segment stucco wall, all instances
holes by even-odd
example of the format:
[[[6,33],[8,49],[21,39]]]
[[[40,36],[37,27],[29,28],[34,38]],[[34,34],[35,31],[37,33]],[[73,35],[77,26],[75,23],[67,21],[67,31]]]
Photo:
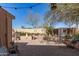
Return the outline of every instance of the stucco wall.
[[[11,46],[10,43],[12,39],[12,18],[4,9],[0,8],[0,35],[2,46],[9,47]]]
[[[0,8],[0,37],[2,45],[2,46],[6,46],[6,43],[5,40],[6,42],[5,38],[6,28],[6,24],[5,19],[6,19],[4,11]]]
[[[46,30],[42,28],[36,28],[32,29],[16,29],[17,32],[23,32],[30,33],[34,33],[45,34],[46,32]]]
[[[76,34],[79,34],[79,28],[77,29],[76,30]]]
[[[7,37],[8,35],[7,39],[8,37],[8,47],[11,47],[12,37],[12,20],[11,19],[13,18],[10,17],[6,17],[8,18],[7,23],[7,28],[8,32]]]

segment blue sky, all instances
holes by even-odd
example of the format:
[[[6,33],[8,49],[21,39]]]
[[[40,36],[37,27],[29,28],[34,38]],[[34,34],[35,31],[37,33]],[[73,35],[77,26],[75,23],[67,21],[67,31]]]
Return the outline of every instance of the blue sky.
[[[36,5],[38,3],[24,3],[26,4],[22,3],[15,3],[17,4],[13,3],[9,3],[5,4],[1,3],[0,5],[4,8],[9,12],[15,16],[15,20],[13,20],[12,24],[13,28],[21,28],[21,26],[24,26],[28,28],[28,27],[32,27],[28,22],[27,20],[27,16],[29,13],[30,8],[29,7],[35,5],[37,6],[35,6],[30,10],[34,13],[36,13],[40,15],[40,25],[43,24],[44,21],[43,21],[45,13],[49,10],[49,5],[45,3],[43,5],[43,3]],[[57,24],[56,23],[56,27],[64,27],[65,25],[61,23]],[[17,7],[19,9],[10,8],[8,7]],[[22,7],[26,7],[28,8],[20,8]]]

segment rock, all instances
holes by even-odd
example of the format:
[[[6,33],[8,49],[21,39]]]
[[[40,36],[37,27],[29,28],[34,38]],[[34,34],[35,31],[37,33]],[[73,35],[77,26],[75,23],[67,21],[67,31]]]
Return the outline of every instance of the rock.
[[[75,48],[79,49],[79,42],[77,42],[74,46]]]

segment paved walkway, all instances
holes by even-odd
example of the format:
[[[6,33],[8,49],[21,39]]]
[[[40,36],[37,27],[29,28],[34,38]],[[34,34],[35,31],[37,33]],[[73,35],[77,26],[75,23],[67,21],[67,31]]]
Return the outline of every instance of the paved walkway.
[[[47,45],[40,45],[34,42],[38,42],[34,40],[35,41],[22,40],[20,40],[15,43],[18,45],[19,52],[20,51],[19,55],[22,56],[79,56],[79,51],[75,49],[68,48],[64,45],[59,45],[61,46],[55,45],[51,45],[53,44]],[[29,44],[30,41],[32,44]]]

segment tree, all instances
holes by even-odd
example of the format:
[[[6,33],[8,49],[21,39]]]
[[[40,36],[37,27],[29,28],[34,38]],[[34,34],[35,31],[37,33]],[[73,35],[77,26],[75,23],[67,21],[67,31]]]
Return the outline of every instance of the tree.
[[[58,7],[56,3],[52,3],[50,6],[50,10],[46,13],[44,19],[46,24],[50,25],[48,26],[53,26],[54,28],[55,24],[56,24],[61,21],[58,19],[63,18],[59,15],[62,15],[61,11],[57,9]]]
[[[67,14],[65,15],[66,19],[68,18],[69,19],[68,22],[71,21],[70,24],[73,25],[71,24],[76,24],[76,28],[78,28],[79,18],[78,20],[79,16],[79,11],[76,10],[78,9],[72,9],[71,11],[70,9],[68,13],[71,13],[69,15]],[[66,16],[67,15],[69,16]]]
[[[71,4],[67,3],[63,3],[65,4],[56,4],[56,6],[57,6],[55,10],[57,13],[58,14],[60,14],[59,20],[62,21],[65,21],[65,24],[69,25],[69,27],[74,24],[76,24],[77,29],[78,28],[79,18],[79,4],[77,2],[76,4],[70,3]],[[52,11],[54,10],[52,9],[51,9]],[[54,4],[50,4],[52,5]],[[53,6],[51,6],[51,7],[52,7]],[[61,12],[58,12],[59,11]],[[53,17],[53,16],[52,15],[52,17]],[[62,19],[63,20],[61,20],[61,19]]]
[[[51,11],[48,11],[45,15],[44,20],[46,25],[47,24],[49,26],[53,26],[54,28],[54,26],[57,22],[57,18],[58,14],[57,16],[55,12],[50,10]]]
[[[35,13],[34,14],[31,10],[27,16],[28,22],[31,26],[32,24],[33,29],[34,28],[38,27],[40,18],[39,14]]]

